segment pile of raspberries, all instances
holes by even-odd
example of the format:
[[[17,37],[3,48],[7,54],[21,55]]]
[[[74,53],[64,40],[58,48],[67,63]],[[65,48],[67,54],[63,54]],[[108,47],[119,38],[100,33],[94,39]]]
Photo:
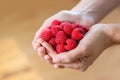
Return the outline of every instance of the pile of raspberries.
[[[85,33],[87,33],[89,31],[88,28],[77,24],[75,24],[68,22],[62,22],[58,20],[53,20],[50,26],[49,26],[41,32],[41,33],[40,37],[47,42],[51,44],[51,46],[55,49],[58,54],[62,52],[68,51],[73,49],[76,48],[80,40],[84,37]]]

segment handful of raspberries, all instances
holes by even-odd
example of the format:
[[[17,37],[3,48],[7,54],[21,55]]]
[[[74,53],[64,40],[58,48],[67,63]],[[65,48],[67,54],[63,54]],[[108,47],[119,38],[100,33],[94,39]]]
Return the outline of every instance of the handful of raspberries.
[[[73,24],[68,22],[62,22],[58,20],[53,20],[55,21],[52,21],[51,25],[46,28],[46,29],[42,31],[40,37],[47,42],[51,44],[53,48],[58,52],[56,53],[59,53],[71,50],[75,48],[76,48],[76,47],[78,43],[84,36],[84,34],[88,32],[89,31],[87,27],[84,27],[77,24]]]

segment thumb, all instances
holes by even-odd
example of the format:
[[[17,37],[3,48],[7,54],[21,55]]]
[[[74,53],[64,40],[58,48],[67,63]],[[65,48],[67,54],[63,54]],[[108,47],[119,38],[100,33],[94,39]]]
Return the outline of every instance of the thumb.
[[[77,49],[76,47],[76,49],[66,52],[61,53],[57,55],[53,58],[53,63],[69,63],[73,61],[78,59],[79,58],[83,57],[84,56],[84,52],[83,54],[81,50],[80,52],[80,49]]]

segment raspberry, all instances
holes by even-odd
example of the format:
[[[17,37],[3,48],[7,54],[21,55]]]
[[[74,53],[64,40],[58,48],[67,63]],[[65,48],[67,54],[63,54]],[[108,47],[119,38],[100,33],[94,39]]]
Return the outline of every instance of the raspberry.
[[[43,32],[42,30],[40,37],[51,44],[52,47],[56,50],[58,54],[62,52],[68,51],[73,49],[77,47],[78,41],[82,39],[85,33],[88,32],[89,29],[87,27],[83,26],[80,25],[75,23],[75,24],[67,22],[62,22],[58,20],[53,20],[51,24],[51,25],[48,26],[47,29],[46,28]]]
[[[56,46],[55,38],[53,38],[48,42],[55,48]]]
[[[58,33],[57,32],[61,30],[60,26],[56,25],[53,25],[51,28],[51,30],[54,36]]]
[[[67,45],[65,45],[65,49],[67,50],[71,50],[75,48],[77,46],[77,42],[75,40],[71,39],[67,39],[66,42]]]
[[[65,51],[64,44],[59,44],[56,46],[56,50],[59,54],[60,53]]]
[[[60,25],[62,29],[63,29],[63,27],[67,24],[71,24],[67,22],[62,22]]]
[[[55,40],[57,44],[64,44],[67,38],[67,36],[64,31],[59,31],[56,35],[56,36]]]
[[[64,32],[65,32],[69,35],[71,35],[71,34],[73,30],[73,25],[69,23],[65,23],[67,24],[64,24],[63,28]]]
[[[72,32],[72,36],[71,34],[72,39],[77,40],[81,40],[83,38],[83,34],[80,32],[79,28],[74,29]]]
[[[79,28],[80,32],[83,34],[87,33],[86,32],[83,28],[83,27],[78,24],[73,24],[73,27],[74,29]]]
[[[88,31],[90,30],[86,27],[82,27],[86,34]]]
[[[82,27],[78,27],[80,28],[75,28],[77,29],[84,35],[86,33]]]
[[[52,25],[51,25],[46,28],[51,29]]]
[[[81,27],[80,26],[79,24],[72,24],[74,29],[77,28]]]
[[[57,20],[53,20],[51,24],[54,25],[60,25],[61,23],[61,21]]]
[[[42,30],[40,37],[46,41],[49,41],[53,36],[52,31],[51,30],[47,28],[47,30],[46,28],[43,32]]]

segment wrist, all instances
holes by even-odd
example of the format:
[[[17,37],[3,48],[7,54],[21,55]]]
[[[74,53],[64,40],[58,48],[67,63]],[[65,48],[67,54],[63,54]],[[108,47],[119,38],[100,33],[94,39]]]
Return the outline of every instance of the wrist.
[[[105,24],[97,24],[93,26],[92,26],[91,30],[93,30],[97,33],[93,33],[96,35],[94,35],[95,41],[99,42],[96,44],[99,44],[100,51],[103,51],[108,48],[115,44],[111,38],[109,38],[111,37],[106,34],[107,30],[106,31],[107,27],[106,29],[107,25],[106,27]],[[89,34],[89,33],[88,32],[88,34]],[[97,47],[98,47],[98,46],[97,45]]]
[[[120,30],[120,24],[106,24],[105,27],[104,32],[108,37],[109,35],[109,37],[114,43],[115,44],[120,44],[120,36],[119,38]]]
[[[110,46],[117,44],[116,43],[114,40],[113,36],[114,36],[113,30],[113,26],[112,28],[109,24],[102,24],[103,26],[102,25],[103,29],[103,32],[105,36],[109,39]]]
[[[90,27],[94,25],[96,23],[96,19],[92,16],[89,15],[89,13],[87,13],[80,9],[78,10],[71,9],[73,10],[69,10],[74,13],[76,13],[79,17],[80,15],[81,20],[80,18],[80,24],[84,26]]]

